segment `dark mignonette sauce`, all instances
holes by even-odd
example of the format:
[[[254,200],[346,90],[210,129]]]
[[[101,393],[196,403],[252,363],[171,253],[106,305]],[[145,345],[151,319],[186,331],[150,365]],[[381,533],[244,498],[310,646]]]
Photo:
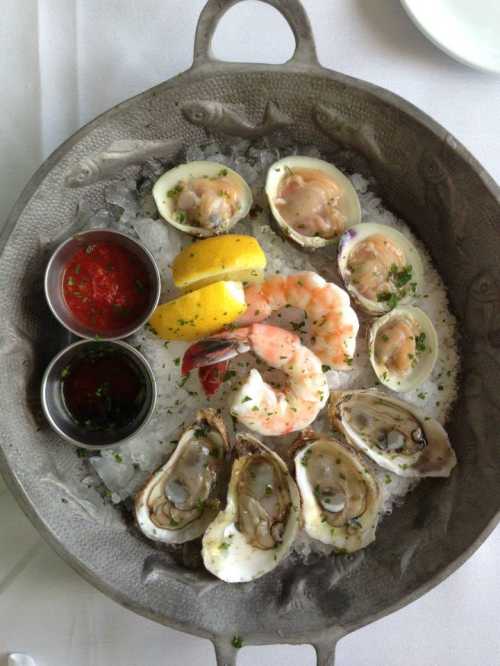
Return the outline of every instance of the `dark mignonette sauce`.
[[[61,373],[63,402],[67,410],[75,422],[89,430],[120,430],[136,420],[143,407],[146,395],[144,380],[132,360],[118,350],[110,349],[96,343],[96,349],[76,357]]]

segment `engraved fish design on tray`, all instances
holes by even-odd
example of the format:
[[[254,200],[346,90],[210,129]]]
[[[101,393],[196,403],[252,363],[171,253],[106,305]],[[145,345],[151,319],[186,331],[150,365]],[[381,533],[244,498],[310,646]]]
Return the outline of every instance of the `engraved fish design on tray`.
[[[183,143],[177,139],[169,139],[165,140],[117,140],[104,150],[84,158],[73,168],[69,171],[65,178],[65,186],[73,188],[87,186],[99,181],[120,176],[126,167],[143,162],[152,158],[171,158]]]
[[[374,128],[367,123],[357,122],[351,118],[347,118],[337,109],[330,108],[323,104],[318,104],[313,107],[313,118],[316,125],[321,131],[343,147],[360,153],[371,162],[380,162],[383,158],[382,153],[375,136]]]
[[[467,420],[474,436],[476,448],[483,447],[484,461],[490,460],[491,469],[495,469],[491,451],[487,444],[489,437],[496,432],[500,414],[497,406],[498,396],[491,388],[492,382],[487,380],[500,372],[500,337],[498,321],[498,314],[500,310],[500,284],[495,274],[490,270],[483,270],[476,275],[468,291],[465,317],[466,331],[472,345],[464,370],[464,390]]]
[[[182,106],[182,114],[190,123],[204,128],[208,130],[249,139],[262,137],[292,124],[292,119],[281,111],[273,101],[267,103],[262,123],[257,125],[250,123],[247,119],[243,118],[230,107],[219,102],[211,101],[191,101]]]

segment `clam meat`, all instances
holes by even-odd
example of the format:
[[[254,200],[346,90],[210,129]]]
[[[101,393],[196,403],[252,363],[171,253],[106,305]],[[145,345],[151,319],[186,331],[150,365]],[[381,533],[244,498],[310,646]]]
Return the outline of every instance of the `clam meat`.
[[[226,233],[238,222],[248,215],[252,204],[252,193],[248,185],[238,173],[216,162],[198,161],[183,164],[172,169],[159,178],[153,189],[153,196],[160,215],[173,226],[193,236],[204,237]]]
[[[361,206],[357,195],[349,179],[333,165],[318,159],[302,156],[290,156],[276,162],[269,169],[266,182],[266,192],[272,213],[283,233],[302,246],[317,248],[336,241],[346,228],[359,223],[361,219]]]

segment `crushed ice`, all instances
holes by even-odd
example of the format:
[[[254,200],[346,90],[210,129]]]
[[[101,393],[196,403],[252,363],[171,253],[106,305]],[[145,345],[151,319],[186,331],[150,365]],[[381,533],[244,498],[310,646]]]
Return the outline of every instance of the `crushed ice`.
[[[202,394],[196,377],[181,378],[178,366],[186,344],[173,342],[165,343],[145,328],[130,341],[150,360],[157,377],[159,394],[156,412],[145,432],[115,450],[106,450],[98,457],[90,458],[91,467],[105,486],[113,502],[118,503],[133,495],[151,473],[167,459],[175,447],[180,429],[188,424],[198,409],[208,403]],[[227,146],[215,143],[187,147],[185,161],[208,160],[218,162],[236,170],[251,186],[256,204],[251,219],[238,224],[233,232],[252,234],[259,240],[268,258],[268,274],[315,270],[331,281],[342,284],[330,250],[320,250],[314,254],[305,252],[275,233],[271,225],[263,191],[265,176],[270,165],[283,156],[299,153],[299,146],[289,146],[285,150],[264,145],[257,147],[244,140]],[[369,182],[359,174],[352,174],[350,178],[360,198],[364,222],[374,222],[395,227],[412,240],[420,250],[425,270],[426,293],[419,295],[417,304],[431,317],[438,333],[440,348],[439,358],[431,377],[416,390],[400,394],[401,398],[420,407],[443,423],[456,396],[458,359],[454,318],[449,311],[446,290],[425,249],[404,223],[383,207],[381,200],[371,191]],[[152,253],[159,266],[163,284],[162,299],[167,300],[178,294],[172,282],[170,267],[173,259],[191,239],[159,219],[151,194],[155,180],[171,165],[159,160],[151,160],[141,168],[136,179],[125,179],[111,183],[105,190],[106,208],[91,212],[83,205],[78,224],[90,228],[111,227],[138,238]],[[327,377],[331,388],[366,388],[377,384],[367,353],[366,326],[362,324],[352,373],[329,371]],[[389,513],[416,484],[414,480],[404,479],[377,467],[376,473],[383,491],[385,512]],[[235,375],[210,402],[212,406],[222,409],[231,430],[233,425],[227,410],[228,399],[255,360],[247,355],[232,363]],[[300,146],[300,154],[321,158],[319,150],[313,146]],[[299,541],[296,549],[306,557],[312,545],[307,538]],[[291,312],[276,322],[285,327],[298,314]],[[266,439],[279,450],[279,441]],[[323,552],[319,545],[314,545],[314,551]]]

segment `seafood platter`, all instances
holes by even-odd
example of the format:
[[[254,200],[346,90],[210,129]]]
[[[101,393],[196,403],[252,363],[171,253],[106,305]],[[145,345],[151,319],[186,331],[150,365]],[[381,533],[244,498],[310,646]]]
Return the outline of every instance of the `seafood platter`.
[[[500,242],[494,223],[500,211],[497,188],[466,151],[438,125],[394,95],[322,68],[317,62],[308,20],[299,1],[268,0],[290,22],[297,41],[295,56],[284,66],[227,64],[216,61],[209,47],[218,19],[234,2],[208,2],[199,20],[193,69],[99,117],[61,147],[34,177],[11,216],[2,238],[5,283],[1,302],[5,331],[0,350],[6,394],[0,466],[21,505],[53,546],[88,579],[116,600],[154,620],[212,639],[219,664],[234,664],[240,645],[279,642],[314,644],[320,664],[333,664],[336,642],[346,633],[409,602],[440,581],[473,551],[498,520],[500,463],[495,433],[500,425],[498,397],[500,279],[492,262]]]

